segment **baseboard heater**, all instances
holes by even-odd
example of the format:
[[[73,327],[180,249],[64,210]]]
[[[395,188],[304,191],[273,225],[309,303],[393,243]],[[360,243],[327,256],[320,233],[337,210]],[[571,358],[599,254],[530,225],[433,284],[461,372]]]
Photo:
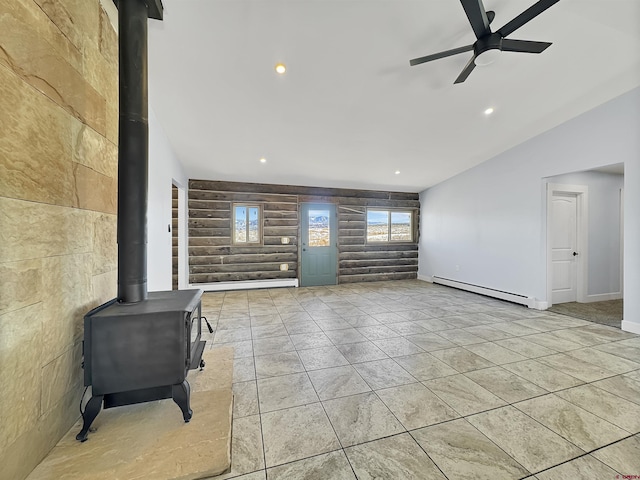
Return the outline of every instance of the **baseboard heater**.
[[[221,282],[203,283],[189,284],[189,288],[197,288],[206,292],[209,291],[221,291],[242,290],[285,287],[298,287],[298,279],[269,279],[267,280],[258,280],[236,281]]]
[[[447,286],[484,295],[495,298],[508,301],[515,303],[524,305],[530,308],[535,308],[535,298],[527,296],[504,291],[467,283],[435,276],[433,276],[432,279],[433,283],[441,284]]]

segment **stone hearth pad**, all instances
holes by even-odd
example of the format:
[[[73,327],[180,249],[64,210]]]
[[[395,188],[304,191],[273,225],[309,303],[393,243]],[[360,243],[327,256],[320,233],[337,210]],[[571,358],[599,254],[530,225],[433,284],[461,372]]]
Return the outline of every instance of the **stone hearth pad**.
[[[82,422],[78,421],[28,477],[27,480],[74,480],[78,479],[111,480],[193,480],[206,478],[223,473],[230,467],[231,447],[233,352],[232,347],[205,351],[203,357],[207,365],[202,372],[195,370],[189,372],[188,379],[192,389],[191,402],[193,417],[189,423],[184,423],[180,408],[170,399],[102,410],[92,425],[97,430],[90,433],[87,442],[79,443],[74,436],[80,431]]]

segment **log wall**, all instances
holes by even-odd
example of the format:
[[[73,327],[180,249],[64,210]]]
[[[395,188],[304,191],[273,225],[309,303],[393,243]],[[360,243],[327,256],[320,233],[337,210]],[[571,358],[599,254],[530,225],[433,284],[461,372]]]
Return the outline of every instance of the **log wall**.
[[[338,221],[338,283],[345,283],[397,279],[416,279],[418,264],[419,198],[417,193],[407,193],[262,184],[189,180],[189,283],[205,283],[226,281],[298,278],[300,222],[300,203],[336,203]],[[399,208],[414,211],[414,243],[366,244],[366,207]],[[232,203],[258,203],[263,205],[263,246],[238,246],[232,244]],[[290,237],[289,245],[281,245],[281,237]],[[289,271],[279,271],[282,263],[288,263]]]

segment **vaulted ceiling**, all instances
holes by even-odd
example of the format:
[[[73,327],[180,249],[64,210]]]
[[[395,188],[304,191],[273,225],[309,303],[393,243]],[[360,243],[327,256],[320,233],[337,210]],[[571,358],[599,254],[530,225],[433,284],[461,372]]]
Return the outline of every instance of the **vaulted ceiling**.
[[[459,0],[164,0],[164,22],[150,21],[149,44],[150,104],[189,178],[338,187],[382,189],[416,192],[447,179],[612,98],[640,85],[640,0],[563,0],[514,33],[509,38],[554,42],[540,55],[502,52],[493,64],[476,68],[465,84],[452,84],[471,56],[469,52],[410,68],[411,59],[472,43],[475,38]],[[535,0],[483,0],[487,10],[495,10],[494,31],[533,4]],[[286,74],[279,76],[273,68],[280,61],[288,66]],[[483,113],[489,106],[495,110],[489,117]]]

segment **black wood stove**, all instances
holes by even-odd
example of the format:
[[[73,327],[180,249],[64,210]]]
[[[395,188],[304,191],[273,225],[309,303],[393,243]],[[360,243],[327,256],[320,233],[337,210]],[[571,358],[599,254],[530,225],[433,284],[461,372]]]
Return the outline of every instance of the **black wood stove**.
[[[119,10],[119,135],[118,170],[118,297],[90,311],[84,317],[84,384],[91,389],[92,395],[83,412],[83,426],[76,438],[85,442],[91,425],[103,406],[108,408],[168,398],[172,398],[181,409],[185,423],[191,419],[190,388],[186,378],[189,369],[205,366],[201,358],[205,343],[201,338],[201,290],[190,290],[147,293],[147,230],[146,223],[148,188],[148,104],[147,81],[147,18],[162,20],[162,0],[114,0]]]

